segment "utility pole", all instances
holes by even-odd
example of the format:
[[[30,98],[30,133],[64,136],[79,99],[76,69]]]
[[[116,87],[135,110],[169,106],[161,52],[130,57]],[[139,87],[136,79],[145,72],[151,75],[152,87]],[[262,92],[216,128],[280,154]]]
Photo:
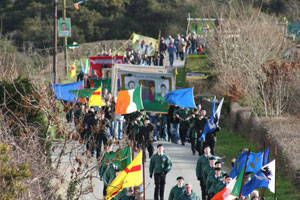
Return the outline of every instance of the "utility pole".
[[[53,34],[54,40],[54,44],[53,61],[53,70],[52,77],[53,87],[56,82],[56,72],[57,56],[56,58],[57,50],[57,1],[59,0],[54,0],[54,18],[53,27],[54,31]]]
[[[67,37],[64,37],[64,53],[65,69],[65,74],[69,73],[68,72],[68,63],[67,48]],[[63,19],[66,20],[66,0],[63,0]]]

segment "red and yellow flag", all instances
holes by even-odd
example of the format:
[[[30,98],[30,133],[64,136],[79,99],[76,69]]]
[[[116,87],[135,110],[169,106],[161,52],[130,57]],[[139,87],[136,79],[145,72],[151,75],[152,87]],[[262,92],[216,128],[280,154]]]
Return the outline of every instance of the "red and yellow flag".
[[[71,68],[70,75],[72,77],[76,76],[76,67],[75,62],[74,62]]]
[[[125,188],[139,186],[141,185],[143,180],[142,175],[142,151],[139,152],[139,153],[133,161],[119,174],[107,188],[107,194],[105,198],[106,200],[110,200],[114,197]]]
[[[91,96],[89,97],[89,101],[88,105],[91,106],[105,106],[105,102],[102,101],[101,95],[102,85],[97,89],[97,90],[93,92]]]

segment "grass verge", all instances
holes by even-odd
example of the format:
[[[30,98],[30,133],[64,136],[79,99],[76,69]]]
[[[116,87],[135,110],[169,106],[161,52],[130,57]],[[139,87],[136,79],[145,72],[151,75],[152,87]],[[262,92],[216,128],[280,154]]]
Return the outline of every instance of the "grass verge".
[[[225,161],[226,165],[231,169],[231,158],[233,157],[237,158],[243,148],[250,148],[252,152],[259,152],[263,150],[258,148],[255,144],[250,144],[247,139],[235,134],[227,128],[224,128],[218,133],[216,149],[216,153],[221,156],[226,156]],[[277,199],[300,199],[300,191],[296,189],[296,186],[292,184],[292,183],[282,171],[278,171],[277,176]],[[274,199],[274,194],[267,189],[265,191],[265,199]],[[274,160],[271,157],[270,160]]]

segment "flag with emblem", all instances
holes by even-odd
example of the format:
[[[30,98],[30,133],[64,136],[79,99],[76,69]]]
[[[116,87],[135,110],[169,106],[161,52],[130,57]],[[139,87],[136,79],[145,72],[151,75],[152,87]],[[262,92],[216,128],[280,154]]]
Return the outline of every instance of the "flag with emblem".
[[[261,152],[257,153],[250,152],[249,158],[248,159],[248,163],[246,168],[246,172],[251,172],[255,173],[259,171],[263,165],[263,163],[264,151],[265,153],[265,161],[268,158],[269,149],[267,147],[267,149]],[[246,151],[242,153],[237,160],[232,170],[229,175],[229,176],[233,178],[237,176],[240,172],[244,166],[246,162],[247,156],[247,151]],[[264,160],[264,164],[265,162]]]
[[[261,168],[252,178],[252,179],[243,186],[242,195],[244,196],[248,196],[251,192],[257,188],[262,187],[269,188],[271,192],[275,193],[275,170],[276,160],[274,160],[269,163]]]
[[[139,186],[141,185],[143,180],[142,175],[142,151],[139,152],[139,153],[133,161],[120,173],[106,189],[107,193],[105,199],[108,200],[112,199],[114,197],[125,188]]]
[[[91,106],[105,106],[105,104],[102,100],[101,96],[102,84],[98,89],[93,92],[89,99],[89,101],[88,105]]]
[[[117,166],[121,170],[123,170],[130,164],[131,160],[131,152],[130,147],[126,147],[122,149],[112,153],[108,155],[108,159]]]

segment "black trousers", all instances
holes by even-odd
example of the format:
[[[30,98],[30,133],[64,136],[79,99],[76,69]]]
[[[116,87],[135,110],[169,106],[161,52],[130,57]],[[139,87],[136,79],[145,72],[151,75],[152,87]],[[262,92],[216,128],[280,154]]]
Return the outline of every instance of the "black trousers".
[[[153,154],[154,150],[153,143],[152,141],[147,141],[147,144],[146,144],[149,155],[149,158],[151,158]]]
[[[104,146],[107,144],[108,140],[108,136],[104,134],[99,134],[101,135],[97,135],[96,140],[96,158],[98,158],[100,156],[101,152],[102,142]]]
[[[209,140],[204,143],[204,145],[208,145],[209,146],[211,150],[211,154],[214,155],[215,155],[215,148],[216,142],[216,138],[212,138],[214,139]]]
[[[179,129],[180,137],[182,145],[184,145],[184,144],[186,141],[186,137],[188,129],[186,127],[182,127],[182,128]],[[181,125],[179,126],[181,127]]]
[[[202,196],[202,200],[205,200],[206,198],[206,182],[205,184],[203,178],[200,178],[200,184]]]
[[[198,152],[198,153],[200,157],[203,153],[203,142],[201,141],[198,140],[200,139],[197,139],[196,148]]]
[[[154,194],[154,200],[164,200],[164,194],[165,184],[166,174],[162,173],[158,173],[154,174],[155,191]]]
[[[197,138],[192,138],[190,139],[191,141],[191,149],[193,153],[193,155],[194,155],[197,149],[196,150]]]

